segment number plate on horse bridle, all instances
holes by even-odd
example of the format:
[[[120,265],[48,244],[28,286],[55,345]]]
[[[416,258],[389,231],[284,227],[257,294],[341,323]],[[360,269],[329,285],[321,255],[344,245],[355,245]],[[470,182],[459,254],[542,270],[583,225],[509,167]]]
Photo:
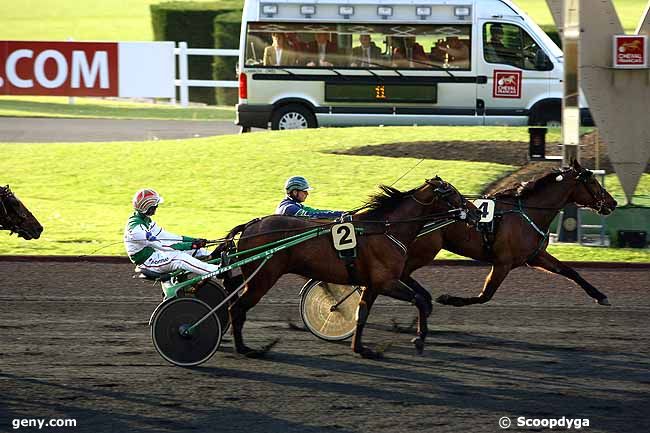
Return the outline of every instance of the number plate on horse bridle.
[[[353,249],[357,246],[356,236],[354,227],[352,223],[341,223],[332,226],[331,230],[333,243],[334,247],[337,251],[341,251]]]
[[[485,199],[478,199],[473,201],[473,203],[478,209],[481,213],[481,218],[479,222],[484,223],[490,222],[494,219],[495,204],[495,200]]]

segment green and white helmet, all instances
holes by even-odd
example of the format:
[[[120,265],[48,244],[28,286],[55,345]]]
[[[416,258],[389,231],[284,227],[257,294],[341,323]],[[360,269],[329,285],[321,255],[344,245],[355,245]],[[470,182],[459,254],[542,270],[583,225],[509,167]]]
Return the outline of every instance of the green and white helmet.
[[[310,186],[308,181],[304,177],[300,176],[293,176],[286,180],[285,185],[285,189],[287,194],[294,190],[305,191],[309,191],[313,189]]]

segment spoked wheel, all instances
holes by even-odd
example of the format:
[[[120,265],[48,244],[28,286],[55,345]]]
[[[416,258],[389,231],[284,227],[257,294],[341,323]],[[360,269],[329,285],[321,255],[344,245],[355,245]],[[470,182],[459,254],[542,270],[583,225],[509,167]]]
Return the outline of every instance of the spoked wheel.
[[[326,341],[341,341],[351,337],[354,333],[356,325],[356,313],[361,295],[361,289],[353,286],[332,284],[314,280],[309,280],[303,288],[300,307],[303,322],[312,334]]]
[[[221,303],[228,295],[226,289],[215,281],[209,280],[195,289],[194,296],[207,304],[212,309]],[[228,302],[215,312],[222,326],[222,336],[226,333],[230,325],[229,320],[228,307],[231,302]]]
[[[164,359],[177,366],[196,366],[208,360],[219,349],[222,334],[220,321],[216,314],[211,315],[197,327],[189,331],[190,327],[210,312],[211,308],[205,303],[197,298],[182,297],[171,300],[158,311],[152,323],[152,338],[155,348]]]

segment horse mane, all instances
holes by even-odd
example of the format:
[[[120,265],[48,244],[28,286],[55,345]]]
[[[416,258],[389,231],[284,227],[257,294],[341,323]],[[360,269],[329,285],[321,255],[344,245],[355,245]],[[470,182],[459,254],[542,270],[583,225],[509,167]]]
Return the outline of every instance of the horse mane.
[[[395,209],[403,200],[405,198],[414,194],[416,190],[421,187],[417,187],[407,191],[401,191],[393,187],[385,185],[378,185],[381,192],[371,195],[368,202],[364,207],[367,211],[368,214],[373,214],[379,212],[389,212]]]
[[[550,184],[556,182],[557,175],[563,175],[572,170],[571,167],[567,169],[554,169],[550,172],[539,176],[531,180],[517,183],[512,187],[497,192],[492,196],[495,198],[526,198],[541,190]]]

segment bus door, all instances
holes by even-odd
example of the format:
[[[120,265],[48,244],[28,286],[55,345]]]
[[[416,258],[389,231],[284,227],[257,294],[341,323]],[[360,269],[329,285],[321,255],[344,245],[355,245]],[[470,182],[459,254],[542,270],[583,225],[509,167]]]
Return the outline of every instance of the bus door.
[[[553,68],[553,64],[534,38],[521,26],[513,23],[485,20],[480,22],[481,42],[478,58],[478,76],[484,78],[479,81],[477,92],[477,106],[483,108],[484,124],[489,125],[528,125],[528,110],[533,103],[546,97],[550,90],[550,72]]]

